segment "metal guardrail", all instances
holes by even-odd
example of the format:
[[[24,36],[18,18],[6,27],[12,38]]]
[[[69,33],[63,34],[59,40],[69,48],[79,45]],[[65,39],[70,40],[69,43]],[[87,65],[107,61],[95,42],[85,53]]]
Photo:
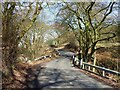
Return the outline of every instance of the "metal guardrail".
[[[73,61],[72,63],[75,65],[80,65],[78,66],[82,69],[86,69],[91,72],[92,72],[91,67],[97,69],[101,70],[102,72],[102,76],[105,77],[106,77],[106,73],[105,75],[106,72],[112,74],[120,76],[120,72],[116,71],[103,67],[94,65],[84,62],[83,62],[82,58],[80,61],[77,57],[73,56],[72,55]],[[59,56],[60,54],[60,53],[56,48],[55,51],[56,51]],[[85,68],[86,65],[88,68]]]
[[[35,61],[43,59],[50,57],[52,56],[50,55],[45,55],[47,56],[42,56],[35,59],[34,58]]]
[[[105,73],[110,73],[111,74],[117,75],[120,76],[120,72],[116,71],[104,67],[94,65],[84,62],[82,60],[79,60],[79,64],[77,64],[77,65],[79,65],[81,69],[84,69],[89,71],[91,71],[92,73],[91,66],[92,68],[98,69],[102,71],[102,75],[103,77],[106,77]],[[78,62],[78,58],[76,59],[76,57],[73,59],[75,62]],[[74,63],[76,65],[76,63]],[[87,68],[85,68],[87,66]],[[76,60],[77,60],[77,61]]]
[[[88,70],[91,71],[90,67],[91,68],[92,67],[103,71],[102,77],[103,75],[105,78],[105,72],[112,74],[115,74],[120,76],[120,72],[109,69],[104,67],[92,65],[93,64],[89,64],[85,62],[81,63],[83,64],[82,69],[85,69],[85,66],[88,66]]]

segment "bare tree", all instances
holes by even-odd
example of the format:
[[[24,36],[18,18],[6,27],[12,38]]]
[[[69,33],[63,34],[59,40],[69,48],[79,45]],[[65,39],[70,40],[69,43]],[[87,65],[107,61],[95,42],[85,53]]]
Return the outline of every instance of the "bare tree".
[[[2,33],[3,37],[2,38],[3,56],[3,62],[5,62],[5,66],[7,66],[6,68],[8,75],[13,76],[14,76],[13,71],[13,67],[15,67],[17,55],[18,45],[19,42],[25,34],[33,25],[36,20],[38,15],[39,15],[41,10],[42,10],[41,1],[39,4],[38,2],[34,3],[30,2],[31,3],[21,2],[4,2],[6,3],[2,3],[3,8],[2,9],[2,27],[3,25]],[[30,23],[27,23],[28,22]]]
[[[106,31],[104,34],[103,31],[114,23],[114,19],[111,14],[113,10],[113,8],[115,4],[115,2],[104,3],[100,2],[68,2],[64,2],[63,6],[58,14],[59,18],[59,20],[66,24],[70,29],[71,30],[73,31],[75,36],[79,43],[79,46],[82,51],[82,56],[83,60],[87,62],[92,59],[93,54],[95,54],[95,51],[99,49],[95,47],[98,42],[108,40],[114,38],[116,36],[114,32],[110,31]],[[96,64],[96,60],[94,56],[94,65]]]

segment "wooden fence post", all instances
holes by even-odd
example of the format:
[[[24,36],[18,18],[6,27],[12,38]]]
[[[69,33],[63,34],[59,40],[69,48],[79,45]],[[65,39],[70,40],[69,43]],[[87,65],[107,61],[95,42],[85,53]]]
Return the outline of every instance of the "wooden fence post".
[[[84,70],[85,66],[84,63],[82,67]]]
[[[102,74],[104,78],[105,76],[105,71],[103,69],[103,73]]]
[[[88,66],[88,70],[90,71],[90,66]]]
[[[83,66],[83,59],[81,59],[80,62],[80,68],[84,67]]]

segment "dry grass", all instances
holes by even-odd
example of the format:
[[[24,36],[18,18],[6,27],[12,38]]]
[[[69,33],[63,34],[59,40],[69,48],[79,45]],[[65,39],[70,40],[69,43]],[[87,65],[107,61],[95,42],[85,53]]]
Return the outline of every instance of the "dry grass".
[[[28,75],[27,70],[29,69],[33,69],[33,70],[37,68],[39,66],[40,68],[43,64],[44,66],[44,63],[49,62],[55,59],[56,58],[60,56],[55,55],[55,52],[54,55],[53,54],[51,58],[41,59],[43,60],[32,61],[28,63],[26,62],[20,62],[16,65],[18,66],[17,69],[14,70],[14,75],[15,73],[14,79],[12,79],[10,80],[11,77],[5,79],[5,81],[3,83],[3,88],[25,88],[26,86],[26,76]]]
[[[99,50],[98,50],[96,55],[97,59],[97,65],[100,66],[108,68],[112,70],[114,70],[120,72],[120,54],[119,56],[120,51],[118,50],[120,50],[120,46],[118,44],[118,46],[115,44],[114,44],[110,46],[109,44],[107,48],[107,46],[102,48]],[[118,82],[119,85],[120,81],[120,77],[110,74],[108,74],[108,77],[112,79],[110,80],[115,80],[113,81]]]
[[[99,49],[101,50],[98,50],[96,55],[98,62],[99,66],[100,65],[108,68],[114,67],[114,70],[116,67],[117,69],[119,64],[120,66],[120,59],[119,52],[120,46],[115,46],[117,47],[113,46],[111,47],[104,48],[106,47]],[[102,64],[103,62],[103,65]],[[108,66],[109,66],[110,67],[108,67]],[[113,69],[113,68],[112,68],[112,69]]]

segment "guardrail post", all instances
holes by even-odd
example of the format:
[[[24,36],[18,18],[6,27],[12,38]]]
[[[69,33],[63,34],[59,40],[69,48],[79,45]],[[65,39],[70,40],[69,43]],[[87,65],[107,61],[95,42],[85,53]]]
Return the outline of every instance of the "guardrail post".
[[[72,61],[73,66],[75,66],[75,58],[76,58],[73,54]]]
[[[90,66],[88,66],[88,70],[90,71]]]
[[[104,78],[105,76],[105,72],[104,70],[102,74],[103,76]]]
[[[82,67],[84,70],[85,66],[84,63]]]
[[[81,59],[80,62],[80,68],[84,67],[83,66],[83,59]]]

